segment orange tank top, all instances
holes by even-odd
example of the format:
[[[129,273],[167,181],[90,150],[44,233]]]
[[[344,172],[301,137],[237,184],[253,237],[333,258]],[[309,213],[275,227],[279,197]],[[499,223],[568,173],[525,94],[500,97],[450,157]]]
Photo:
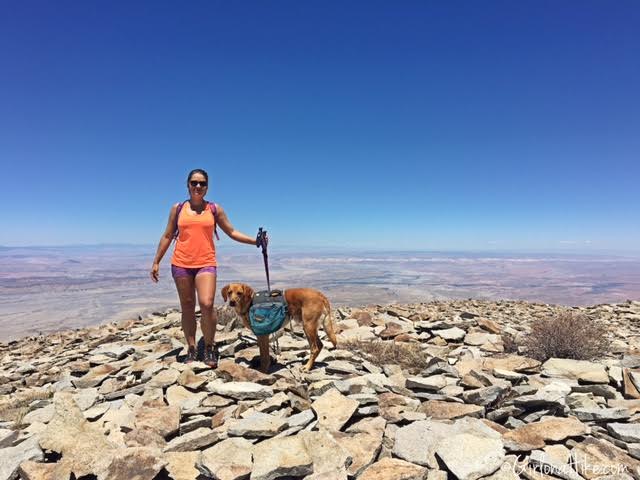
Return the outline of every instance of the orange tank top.
[[[206,266],[217,266],[213,234],[215,226],[215,218],[212,211],[208,208],[199,214],[193,211],[190,206],[189,202],[185,202],[184,206],[180,211],[177,224],[179,232],[175,245],[174,251],[171,263],[179,267],[188,268],[200,268]]]

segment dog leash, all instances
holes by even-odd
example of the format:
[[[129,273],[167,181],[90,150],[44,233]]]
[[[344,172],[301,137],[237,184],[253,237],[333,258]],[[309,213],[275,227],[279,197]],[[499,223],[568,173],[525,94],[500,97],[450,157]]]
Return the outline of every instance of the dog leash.
[[[268,240],[267,231],[260,227],[256,238],[256,246],[262,248],[262,251],[264,262],[266,276],[269,295],[271,293],[270,284],[269,270],[268,265],[268,255],[267,250]],[[279,336],[274,334],[271,347],[275,355],[280,355],[280,349],[278,340]]]

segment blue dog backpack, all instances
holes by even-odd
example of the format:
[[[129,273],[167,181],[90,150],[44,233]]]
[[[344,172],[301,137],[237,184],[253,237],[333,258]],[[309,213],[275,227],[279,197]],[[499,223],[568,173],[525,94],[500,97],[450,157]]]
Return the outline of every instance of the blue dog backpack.
[[[288,308],[283,291],[278,290],[264,291],[260,291],[255,293],[252,304],[249,310],[249,319],[251,328],[256,336],[261,336],[270,334],[281,328],[286,318],[288,312]]]

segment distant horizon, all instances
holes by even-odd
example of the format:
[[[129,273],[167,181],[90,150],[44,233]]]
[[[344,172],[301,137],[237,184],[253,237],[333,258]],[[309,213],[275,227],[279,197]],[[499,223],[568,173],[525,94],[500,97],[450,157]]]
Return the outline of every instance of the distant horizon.
[[[448,249],[422,248],[408,249],[376,248],[368,246],[334,246],[312,245],[303,246],[295,245],[284,245],[276,246],[270,245],[268,253],[306,253],[312,250],[324,253],[358,253],[423,254],[467,254],[482,253],[532,255],[543,255],[548,254],[573,256],[603,256],[640,258],[640,250],[621,250],[595,249],[578,251],[565,248],[549,249],[501,249],[493,247],[470,249]],[[0,245],[0,250],[23,249],[71,249],[76,248],[80,249],[87,248],[127,248],[148,249],[150,256],[154,254],[157,245],[149,243],[89,243],[85,244],[44,244],[22,245]],[[231,243],[218,247],[225,251],[242,252],[250,254],[262,255],[254,246]],[[170,256],[173,246],[171,246],[166,256]]]

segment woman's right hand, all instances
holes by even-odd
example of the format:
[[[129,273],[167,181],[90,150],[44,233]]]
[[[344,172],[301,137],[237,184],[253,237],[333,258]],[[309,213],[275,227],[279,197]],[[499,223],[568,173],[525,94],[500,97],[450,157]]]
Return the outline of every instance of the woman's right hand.
[[[153,282],[157,283],[159,280],[159,265],[158,263],[154,263],[150,272],[150,275]]]

